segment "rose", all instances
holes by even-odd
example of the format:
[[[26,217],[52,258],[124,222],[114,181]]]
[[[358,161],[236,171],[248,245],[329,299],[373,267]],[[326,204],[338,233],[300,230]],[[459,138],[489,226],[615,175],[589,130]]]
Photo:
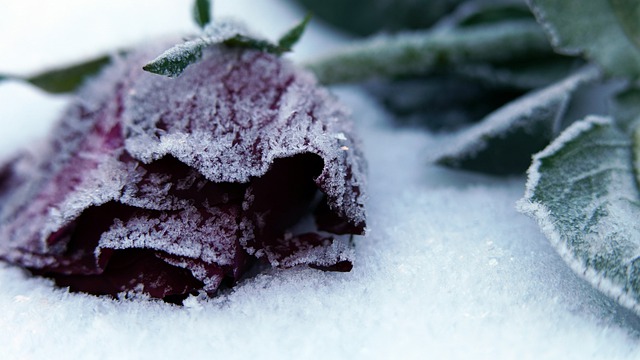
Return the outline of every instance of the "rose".
[[[172,79],[143,72],[141,66],[159,49],[151,47],[114,60],[114,64],[84,86],[42,148],[17,156],[0,170],[0,258],[55,280],[58,285],[95,294],[144,294],[171,302],[201,289],[212,295],[223,282],[233,284],[257,261],[284,268],[303,264],[326,270],[348,271],[351,267],[351,251],[344,236],[363,233],[365,226],[363,195],[365,165],[345,110],[327,91],[317,86],[313,76],[279,57],[263,52],[215,45],[204,49],[202,60],[188,67],[180,77]]]

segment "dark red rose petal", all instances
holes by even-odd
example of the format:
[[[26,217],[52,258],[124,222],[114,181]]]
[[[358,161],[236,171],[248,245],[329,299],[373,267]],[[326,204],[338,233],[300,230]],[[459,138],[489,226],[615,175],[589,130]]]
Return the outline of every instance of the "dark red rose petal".
[[[110,257],[108,265],[101,274],[91,275],[80,273],[73,273],[68,275],[51,272],[46,272],[41,269],[31,269],[34,273],[54,278],[58,286],[67,287],[72,291],[81,291],[99,295],[110,295],[130,292],[135,293],[146,294],[155,298],[164,298],[168,296],[187,294],[202,288],[203,283],[194,278],[191,271],[171,265],[158,256],[152,251],[144,249],[128,249],[114,252]]]
[[[80,92],[43,148],[15,158],[0,168],[0,259],[32,269],[33,273],[54,278],[59,285],[94,294],[144,294],[172,302],[201,289],[212,295],[222,283],[235,284],[260,257],[273,266],[287,267],[305,265],[324,270],[349,271],[352,254],[346,236],[363,233],[365,225],[363,188],[365,165],[346,112],[327,91],[318,87],[312,76],[279,57],[257,51],[212,47],[206,50],[201,61],[191,66],[179,77],[173,80],[142,72],[142,65],[160,51],[156,48],[134,53],[119,60]]]

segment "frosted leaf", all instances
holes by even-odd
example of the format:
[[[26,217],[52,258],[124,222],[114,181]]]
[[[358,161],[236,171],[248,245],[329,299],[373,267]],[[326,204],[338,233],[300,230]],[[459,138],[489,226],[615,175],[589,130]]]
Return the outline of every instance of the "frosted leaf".
[[[640,314],[640,227],[637,220],[640,216],[640,197],[634,175],[631,138],[616,127],[609,118],[589,117],[572,125],[544,150],[535,156],[528,173],[527,189],[524,197],[519,203],[519,209],[537,220],[545,234],[571,268],[589,281],[593,285],[622,304]]]
[[[496,63],[552,56],[553,52],[540,26],[531,20],[514,20],[500,22],[493,24],[483,24],[445,31],[422,30],[375,37],[361,41],[321,58],[314,60],[305,65],[318,77],[320,82],[325,84],[362,81],[377,78],[388,78],[406,75],[427,74],[440,70],[468,64]]]
[[[252,265],[261,262],[277,266],[307,265],[326,270],[349,270],[353,252],[340,246],[334,235],[364,233],[364,177],[365,165],[346,110],[325,89],[318,88],[312,76],[276,56],[256,51],[213,46],[203,51],[203,58],[174,80],[143,72],[141,66],[160,46],[114,59],[114,64],[82,89],[44,146],[31,154],[20,155],[0,168],[0,258],[56,280],[57,284],[88,293],[132,296],[138,293],[175,302],[199,289],[213,295],[221,283],[235,283]],[[291,243],[291,228],[301,228],[304,234]],[[316,220],[301,225],[308,217]]]
[[[455,73],[477,81],[481,81],[486,84],[495,86],[515,89],[530,90],[547,86],[562,80],[566,75],[583,63],[579,59],[560,56],[548,56],[548,57],[524,62],[518,61],[511,63],[490,64],[486,63],[480,64],[467,64],[457,67],[453,70]]]
[[[203,35],[174,46],[143,67],[144,70],[157,74],[173,77],[177,77],[190,65],[199,61],[205,48],[220,44],[230,47],[252,49],[279,55],[289,51],[302,35],[310,19],[308,14],[302,21],[287,32],[275,43],[250,35],[242,24],[231,21],[218,21],[205,26]]]
[[[529,0],[530,5],[538,21],[542,24],[549,36],[552,43],[560,52],[573,55],[581,54],[601,65],[604,71],[613,75],[637,77],[640,73],[640,27],[637,22],[640,17],[640,4],[635,0],[593,0],[589,1],[575,0],[556,1],[552,0]]]
[[[248,35],[245,27],[240,23],[232,21],[216,21],[215,23],[211,23],[206,26],[203,34],[176,45],[165,51],[150,62],[144,65],[143,69],[150,72],[171,77],[176,77],[182,73],[188,66],[198,61],[202,56],[203,50],[207,47],[219,44],[238,35]]]
[[[103,55],[98,57],[85,61],[79,63],[47,70],[43,72],[27,76],[6,75],[0,74],[0,82],[7,80],[13,80],[24,81],[45,91],[51,93],[63,93],[75,91],[78,88],[90,77],[97,73],[112,61],[111,55]]]
[[[439,20],[433,27],[440,31],[447,31],[459,27],[518,19],[528,19],[532,17],[531,13],[523,0],[467,0],[455,8],[456,9]]]
[[[457,129],[465,125],[477,122],[496,109],[523,94],[524,90],[498,87],[464,76],[457,76],[453,74],[448,74],[404,79],[382,80],[369,82],[365,88],[383,103],[388,110],[395,115],[394,120],[401,124],[421,126],[436,131]]]
[[[542,149],[560,130],[565,113],[575,91],[584,84],[596,80],[599,76],[598,70],[590,67],[576,73],[557,83],[530,93],[505,105],[489,115],[479,123],[454,136],[442,151],[431,156],[437,163],[448,166],[498,174],[520,173],[527,168],[532,154]]]

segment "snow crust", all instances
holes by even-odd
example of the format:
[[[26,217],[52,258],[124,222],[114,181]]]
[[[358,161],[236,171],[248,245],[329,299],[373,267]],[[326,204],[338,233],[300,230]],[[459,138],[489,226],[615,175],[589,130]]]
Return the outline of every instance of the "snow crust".
[[[418,359],[639,359],[640,320],[599,293],[569,269],[531,219],[516,212],[513,203],[523,195],[524,178],[499,179],[429,166],[421,154],[440,147],[442,140],[420,131],[395,129],[385,124],[389,117],[355,89],[343,88],[337,93],[353,110],[369,162],[368,236],[358,240],[355,268],[349,273],[326,273],[308,269],[272,270],[242,283],[238,288],[215,299],[190,297],[182,308],[159,302],[121,301],[65,292],[46,280],[31,277],[19,269],[0,263],[0,347],[7,358],[89,359],[122,358],[216,357],[244,359],[325,358],[371,359],[395,358]],[[45,131],[62,105],[60,99],[52,99],[20,84],[0,85],[0,120],[5,128],[16,122],[24,125],[0,134],[2,154],[8,154]],[[266,25],[268,19],[283,19],[267,29],[274,38],[301,16],[278,1],[221,0],[216,2],[216,17],[232,9],[238,17]],[[0,22],[0,34],[22,33],[24,37],[45,38],[55,11],[33,16],[42,21]],[[162,21],[162,32],[188,23],[188,8],[182,14],[174,10],[186,8],[184,1],[154,1],[153,13],[165,14],[176,22]],[[134,9],[131,1],[113,0],[102,6],[101,18],[120,19],[120,9],[124,7],[139,24],[154,21],[147,8]],[[134,28],[110,24],[109,29],[127,40]],[[84,10],[80,1],[70,6],[59,5],[61,14]],[[311,24],[309,39],[323,38],[317,24]],[[0,41],[3,52],[16,43]],[[89,37],[89,30],[80,35],[70,30],[69,35]],[[6,19],[20,19],[11,13],[9,5]],[[22,1],[33,8],[43,3]],[[65,47],[43,54],[67,52]],[[11,62],[16,70],[22,66],[18,60]],[[313,45],[303,56],[313,54]]]

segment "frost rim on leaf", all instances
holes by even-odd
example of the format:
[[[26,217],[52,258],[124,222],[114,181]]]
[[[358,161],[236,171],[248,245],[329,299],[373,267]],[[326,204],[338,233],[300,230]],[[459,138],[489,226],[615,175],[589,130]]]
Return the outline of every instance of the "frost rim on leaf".
[[[546,148],[534,156],[532,164],[527,172],[528,178],[524,197],[517,202],[517,210],[535,219],[539,225],[542,231],[562,258],[574,272],[582,277],[599,290],[616,300],[620,304],[640,315],[640,292],[634,286],[631,272],[638,257],[619,259],[625,277],[621,279],[615,269],[607,269],[603,272],[590,265],[581,257],[585,254],[577,254],[576,251],[585,251],[584,244],[579,244],[579,250],[567,242],[568,231],[580,231],[582,237],[587,237],[586,229],[565,229],[561,228],[562,221],[558,220],[551,209],[544,203],[535,199],[537,191],[548,191],[540,187],[542,174],[540,170],[545,159],[552,157],[562,151],[565,145],[580,139],[584,135],[605,128],[615,128],[614,122],[611,118],[598,116],[591,116],[573,124]],[[632,233],[630,239],[621,238],[622,243],[616,239],[602,239],[607,233],[589,235],[598,237],[601,241],[610,241],[617,240],[611,246],[623,247],[623,252],[639,253],[640,230],[636,229],[625,229]],[[639,204],[637,183],[633,177],[630,150],[631,139],[626,139],[626,135],[621,135],[629,147],[629,161],[628,168],[621,171],[628,172],[630,179],[626,179],[635,193],[635,207]],[[604,201],[618,201],[622,198],[615,197]],[[596,252],[591,255],[603,255]],[[637,288],[638,279],[634,279]],[[590,257],[588,261],[595,261]],[[629,201],[633,199],[623,198]],[[615,146],[625,146],[619,144]]]

